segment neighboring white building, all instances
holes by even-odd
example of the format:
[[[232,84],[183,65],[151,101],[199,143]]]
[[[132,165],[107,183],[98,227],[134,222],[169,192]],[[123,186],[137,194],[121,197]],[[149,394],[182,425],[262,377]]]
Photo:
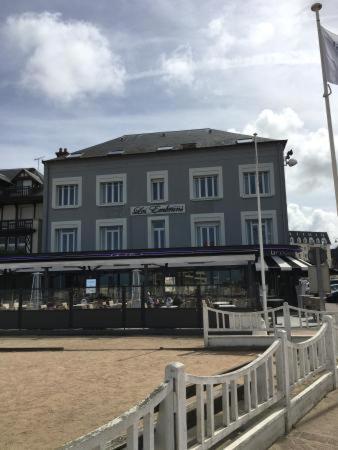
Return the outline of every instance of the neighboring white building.
[[[23,254],[36,253],[41,251],[41,241],[42,221],[43,211],[42,207],[43,193],[43,175],[34,168],[19,168],[15,169],[0,169],[0,255],[7,254]]]
[[[330,268],[332,267],[331,252],[330,247],[331,243],[327,232],[298,231],[289,231],[289,241],[291,245],[297,245],[301,247],[302,251],[296,254],[298,257],[306,261],[309,261],[308,257],[308,253],[310,248],[319,246],[325,250],[327,254],[327,261]]]

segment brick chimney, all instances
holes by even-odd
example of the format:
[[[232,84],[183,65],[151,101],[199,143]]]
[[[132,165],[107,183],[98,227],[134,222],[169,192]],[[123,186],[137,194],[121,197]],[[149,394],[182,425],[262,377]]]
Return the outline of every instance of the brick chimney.
[[[68,148],[61,149],[63,148],[59,148],[59,151],[55,153],[56,157],[59,158],[66,158],[69,154],[68,150],[66,149]]]

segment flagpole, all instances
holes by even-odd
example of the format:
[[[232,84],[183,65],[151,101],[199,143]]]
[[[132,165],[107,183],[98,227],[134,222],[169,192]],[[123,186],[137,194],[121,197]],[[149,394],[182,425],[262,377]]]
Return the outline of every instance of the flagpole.
[[[324,92],[323,96],[325,101],[329,139],[331,155],[331,160],[333,177],[335,193],[336,205],[337,213],[338,215],[338,180],[337,163],[336,159],[334,138],[332,126],[331,112],[330,107],[328,85],[323,53],[324,53],[323,46],[321,29],[320,25],[320,21],[319,12],[322,7],[322,3],[316,3],[311,6],[311,10],[316,13],[316,19],[318,35],[319,43],[320,56],[321,60],[322,73]]]
[[[266,329],[268,329],[267,298],[266,286],[265,275],[265,266],[263,244],[262,223],[261,204],[259,182],[259,167],[258,160],[257,137],[257,133],[252,134],[254,138],[255,158],[255,181],[257,200],[258,224],[258,231],[260,254],[260,267],[261,271],[262,293],[262,299],[264,315],[264,320],[266,325]]]

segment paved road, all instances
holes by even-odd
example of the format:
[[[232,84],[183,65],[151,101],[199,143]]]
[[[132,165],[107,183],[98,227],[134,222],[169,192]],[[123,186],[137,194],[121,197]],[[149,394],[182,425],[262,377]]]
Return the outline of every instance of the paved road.
[[[299,421],[291,432],[285,437],[278,439],[274,445],[270,447],[270,450],[307,450],[322,449],[329,450],[338,449],[338,389],[330,393],[305,416]]]

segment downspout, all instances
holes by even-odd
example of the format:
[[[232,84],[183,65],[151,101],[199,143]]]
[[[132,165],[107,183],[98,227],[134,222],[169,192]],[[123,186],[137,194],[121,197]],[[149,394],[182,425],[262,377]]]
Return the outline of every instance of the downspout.
[[[284,160],[283,156],[286,143],[285,144],[283,148],[282,146],[282,150],[279,154],[280,164],[278,164],[279,169],[280,189],[282,200],[282,208],[281,215],[282,213],[283,230],[283,234],[285,238],[286,242],[279,242],[283,244],[288,244],[288,230],[289,232],[288,223],[287,201],[286,192],[285,172],[284,167]],[[279,239],[280,241],[280,236]]]
[[[43,247],[42,251],[44,252],[48,252],[48,241],[49,219],[49,168],[47,164],[43,161],[44,167],[44,172],[43,195]]]

